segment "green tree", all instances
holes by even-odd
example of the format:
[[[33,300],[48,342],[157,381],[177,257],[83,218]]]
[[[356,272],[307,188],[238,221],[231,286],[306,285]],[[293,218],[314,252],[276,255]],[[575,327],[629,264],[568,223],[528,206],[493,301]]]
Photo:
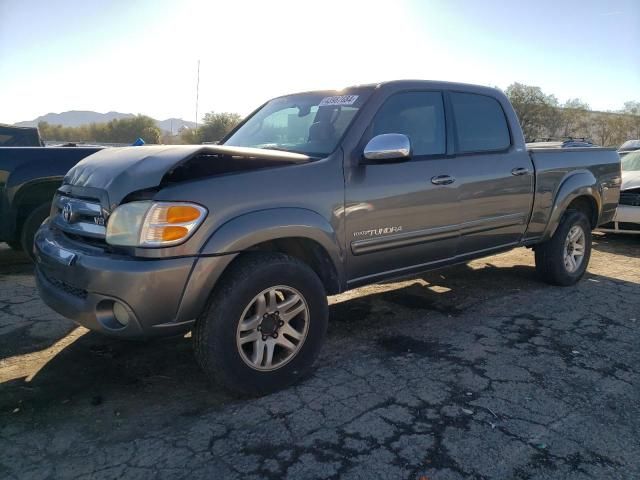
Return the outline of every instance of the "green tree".
[[[640,101],[629,101],[625,103],[622,112],[630,116],[628,119],[629,124],[628,133],[629,139],[640,139]]]
[[[640,101],[627,101],[624,105],[622,112],[623,113],[634,115],[639,115],[640,117]]]
[[[612,123],[611,116],[607,115],[599,115],[595,122],[596,143],[602,146],[610,146],[614,130],[614,127]]]
[[[562,118],[563,130],[562,135],[569,137],[588,137],[589,123],[589,112],[590,108],[588,104],[577,98],[570,99],[562,105]]]
[[[562,110],[560,109],[558,99],[553,95],[548,95],[546,98],[547,108],[544,109],[542,115],[542,122],[549,137],[554,137],[558,135],[562,127],[563,120],[562,115]]]
[[[122,143],[131,143],[140,137],[147,143],[156,144],[160,142],[161,132],[152,118],[142,115],[138,115],[130,118],[116,119],[106,123],[82,125],[77,127],[64,127],[60,125],[51,125],[46,122],[40,122],[38,126],[43,139],[52,141],[79,142]]]
[[[526,85],[518,83],[513,83],[507,88],[505,92],[513,106],[518,116],[525,138],[529,141],[547,134],[558,124],[557,114],[558,100],[552,95],[547,95],[542,91],[540,87]]]
[[[640,115],[636,115],[631,120],[630,134],[629,136],[633,139],[640,139]]]
[[[147,127],[143,129],[141,137],[147,144],[159,144],[161,136],[161,131],[158,127],[154,126],[152,127]]]
[[[609,119],[609,123],[611,131],[611,136],[609,146],[619,146],[625,141],[629,139],[633,128],[632,117],[628,116],[628,115],[612,114]]]
[[[159,142],[161,133],[160,129],[156,126],[155,121],[150,117],[143,115],[137,115],[131,118],[115,119],[107,124],[106,134],[107,138],[101,141],[116,143],[131,143],[139,137],[143,139],[146,143],[154,144]],[[97,136],[101,136],[101,132],[97,132]]]
[[[220,140],[236,126],[239,124],[242,119],[240,115],[236,113],[220,112],[222,113],[210,112],[206,114],[205,113],[203,125],[199,128],[197,133],[201,143],[204,142],[216,142]]]
[[[204,142],[216,142],[220,140],[230,132],[243,119],[238,113],[220,112],[210,112],[204,115],[203,124],[196,129],[184,129],[180,135],[182,142],[186,144],[200,144]]]
[[[180,138],[183,144],[200,144],[201,142],[195,129],[185,128],[180,132]]]

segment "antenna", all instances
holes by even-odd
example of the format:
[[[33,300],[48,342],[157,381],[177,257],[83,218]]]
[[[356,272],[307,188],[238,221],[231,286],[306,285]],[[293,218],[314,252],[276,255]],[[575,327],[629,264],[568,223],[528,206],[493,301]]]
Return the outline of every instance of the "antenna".
[[[198,123],[198,114],[199,92],[199,76],[200,64],[200,60],[198,60],[197,65],[197,77],[196,96],[195,117],[195,131],[197,135]]]

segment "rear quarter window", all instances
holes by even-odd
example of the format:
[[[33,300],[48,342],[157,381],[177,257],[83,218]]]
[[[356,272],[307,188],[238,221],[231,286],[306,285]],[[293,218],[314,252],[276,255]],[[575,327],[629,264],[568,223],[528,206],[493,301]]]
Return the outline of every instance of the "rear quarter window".
[[[475,152],[503,150],[509,147],[511,142],[507,121],[501,105],[495,98],[483,95],[454,92],[450,94],[457,137],[457,151],[462,152]]]

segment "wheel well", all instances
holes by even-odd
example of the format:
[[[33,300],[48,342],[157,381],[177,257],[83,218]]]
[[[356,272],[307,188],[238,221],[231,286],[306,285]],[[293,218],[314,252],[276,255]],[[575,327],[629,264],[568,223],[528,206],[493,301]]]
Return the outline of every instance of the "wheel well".
[[[584,195],[576,198],[568,205],[567,210],[575,210],[583,212],[586,215],[590,222],[592,229],[596,227],[597,225],[598,214],[596,202],[592,197]]]
[[[12,204],[12,209],[14,216],[14,224],[11,236],[14,240],[19,240],[24,222],[31,213],[42,204],[50,204],[55,193],[59,185],[59,182],[43,182],[31,185],[27,185],[17,192]]]
[[[328,295],[339,293],[341,289],[339,277],[335,267],[327,251],[320,244],[313,240],[307,238],[297,237],[289,237],[272,240],[258,244],[249,249],[249,251],[254,251],[277,252],[286,254],[296,258],[304,262],[318,275],[322,282]]]
[[[16,217],[20,224],[35,208],[36,208],[45,203],[51,203],[53,197],[59,185],[59,181],[54,183],[41,183],[27,187],[19,192],[15,200],[15,205]]]

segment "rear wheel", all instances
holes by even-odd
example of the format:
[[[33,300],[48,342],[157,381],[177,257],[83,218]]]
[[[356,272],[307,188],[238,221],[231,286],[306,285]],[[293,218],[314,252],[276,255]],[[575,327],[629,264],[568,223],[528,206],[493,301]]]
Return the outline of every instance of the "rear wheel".
[[[208,307],[196,324],[193,334],[194,347],[196,359],[209,378],[230,390],[241,394],[256,395],[269,393],[285,387],[307,374],[319,353],[327,329],[328,310],[325,290],[320,280],[310,267],[295,258],[277,253],[255,253],[240,259],[225,276],[213,294]]]
[[[536,269],[538,273],[545,282],[555,285],[567,286],[572,285],[579,281],[586,271],[590,257],[592,243],[590,223],[585,214],[576,210],[570,210],[565,213],[560,224],[551,239],[544,243],[537,246],[535,252]]]
[[[49,215],[51,206],[48,202],[37,207],[29,213],[22,225],[20,237],[20,242],[22,250],[29,256],[33,262],[35,259],[33,251],[33,246],[35,234],[42,223]]]

